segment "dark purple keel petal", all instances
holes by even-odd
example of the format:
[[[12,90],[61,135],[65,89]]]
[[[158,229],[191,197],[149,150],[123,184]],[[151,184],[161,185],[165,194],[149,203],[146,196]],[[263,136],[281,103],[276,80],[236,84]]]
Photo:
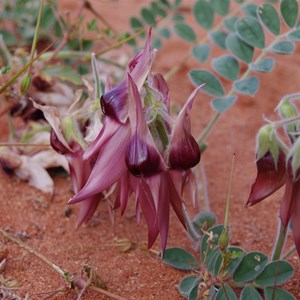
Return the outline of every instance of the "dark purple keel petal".
[[[138,176],[151,176],[164,170],[165,166],[162,158],[157,148],[144,118],[144,113],[142,107],[141,98],[138,91],[137,87],[129,73],[128,75],[130,105],[131,109],[129,118],[130,120],[132,131],[135,132],[132,137],[127,150],[125,158],[126,164],[129,170],[133,175]]]
[[[145,141],[140,138],[138,134],[134,134],[131,140],[125,155],[125,160],[127,167],[131,174],[135,176],[151,176],[160,172],[163,170],[161,162],[161,158],[155,148],[145,143]]]
[[[185,133],[181,139],[174,140],[170,146],[169,157],[169,164],[172,169],[187,170],[197,165],[200,161],[201,156],[200,149],[198,144],[191,134]]]
[[[66,147],[59,139],[57,135],[53,129],[54,128],[51,128],[50,135],[50,144],[53,149],[60,154],[64,155],[72,152],[71,149]]]
[[[251,206],[261,201],[267,197],[272,194],[285,184],[286,178],[286,170],[285,155],[280,151],[277,165],[277,169],[274,160],[271,154],[268,152],[266,155],[257,161],[257,176],[255,181],[252,185],[250,195],[246,205]]]
[[[110,117],[119,122],[124,123],[125,123],[128,116],[128,85],[127,80],[125,80],[117,86],[109,91],[102,95],[100,101],[102,110],[105,115]]]
[[[190,115],[190,111],[192,107],[193,102],[198,92],[202,85],[196,88],[192,93],[180,112],[178,116],[174,127],[172,133],[170,141],[169,152],[169,164],[171,168],[176,169],[183,170],[187,170],[193,167],[199,163],[200,159],[200,149],[198,144],[194,138],[191,134]]]

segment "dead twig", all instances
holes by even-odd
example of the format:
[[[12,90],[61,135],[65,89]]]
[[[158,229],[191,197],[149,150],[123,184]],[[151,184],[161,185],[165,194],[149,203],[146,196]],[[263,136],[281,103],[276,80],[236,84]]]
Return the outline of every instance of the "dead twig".
[[[105,290],[101,288],[89,285],[89,281],[85,282],[82,278],[77,278],[73,276],[68,272],[64,270],[59,266],[42,254],[33,249],[29,246],[17,238],[8,233],[0,227],[0,232],[4,237],[18,245],[20,247],[38,258],[49,266],[55,271],[63,277],[67,282],[71,288],[89,289],[97,292],[107,296],[113,299],[120,300],[125,300],[125,298],[119,296]]]

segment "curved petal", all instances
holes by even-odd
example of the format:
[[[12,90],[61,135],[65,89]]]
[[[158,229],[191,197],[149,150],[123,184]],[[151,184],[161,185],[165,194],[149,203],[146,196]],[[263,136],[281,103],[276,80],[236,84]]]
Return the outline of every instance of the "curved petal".
[[[261,201],[266,198],[277,190],[285,184],[286,180],[286,170],[285,155],[280,151],[277,164],[277,169],[274,160],[270,152],[269,152],[257,161],[257,176],[255,181],[252,185],[250,195],[246,204],[246,205],[251,206]],[[287,182],[286,193],[290,194],[290,188]]]
[[[201,155],[199,145],[191,134],[190,117],[190,110],[192,107],[193,102],[197,93],[202,86],[202,85],[195,89],[182,109],[179,114],[172,132],[169,148],[169,164],[171,168],[178,169],[187,170],[193,167],[199,163]]]
[[[137,87],[134,82],[130,74],[128,74],[129,90],[130,101],[131,101],[130,107],[132,108],[130,114],[130,120],[132,131],[135,132],[132,137],[127,150],[125,158],[126,164],[129,170],[133,175],[138,176],[142,175],[145,176],[150,176],[160,172],[165,169],[165,165],[162,157],[156,147],[155,143],[144,118],[144,113],[142,108],[141,99]]]
[[[104,114],[113,118],[119,122],[124,124],[127,119],[129,111],[128,102],[128,83],[127,78],[114,88],[103,94],[101,98],[101,102],[102,110]],[[127,66],[127,72],[130,73],[138,88],[139,91],[144,83],[147,77],[151,67],[154,57],[155,51],[151,47],[151,30],[149,30],[146,42],[144,49],[131,59]]]
[[[119,180],[120,178],[127,170],[124,157],[130,138],[131,132],[130,127],[128,121],[127,124],[119,127],[119,128],[111,138],[104,144],[99,153],[97,160],[85,185],[69,202],[71,204],[84,200],[93,196],[99,193],[108,188],[113,184]]]

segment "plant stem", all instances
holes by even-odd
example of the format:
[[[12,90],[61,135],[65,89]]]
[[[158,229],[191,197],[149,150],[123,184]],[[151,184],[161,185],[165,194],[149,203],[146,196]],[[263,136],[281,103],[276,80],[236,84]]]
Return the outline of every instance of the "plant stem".
[[[282,260],[286,260],[296,251],[296,247],[295,245],[293,246],[282,256]]]
[[[182,205],[184,218],[186,222],[188,232],[193,240],[197,242],[198,241],[202,238],[201,237],[196,231],[193,225],[190,217],[187,211],[187,209],[185,205],[184,204]]]
[[[40,6],[38,16],[37,22],[35,30],[35,32],[31,49],[30,60],[31,61],[35,60],[34,59],[34,56],[38,39],[38,34],[40,26],[42,15],[44,3],[44,0],[41,0],[40,2]],[[33,65],[30,65],[30,69],[31,67]]]
[[[235,158],[235,154],[234,152],[232,159],[230,175],[229,179],[228,188],[228,192],[226,206],[224,222],[224,229],[227,230],[228,226],[228,221],[229,213],[230,203],[231,193],[232,183],[233,173]]]
[[[7,83],[0,87],[0,94],[2,93],[17,80],[17,78],[33,64],[38,58],[54,45],[58,40],[62,38],[62,36],[61,36],[47,47],[41,52],[32,60],[18,71]]]
[[[279,220],[278,232],[276,242],[274,248],[272,257],[272,261],[280,259],[283,248],[285,243],[287,231],[288,231],[288,228],[284,228],[280,221]]]

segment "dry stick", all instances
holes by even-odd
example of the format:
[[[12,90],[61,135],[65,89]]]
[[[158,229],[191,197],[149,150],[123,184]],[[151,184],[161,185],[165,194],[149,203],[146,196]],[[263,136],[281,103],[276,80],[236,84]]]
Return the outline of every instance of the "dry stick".
[[[17,80],[18,77],[24,72],[38,59],[48,50],[59,40],[64,36],[62,35],[48,46],[41,52],[31,61],[17,72],[7,83],[2,86],[0,86],[0,94],[2,93]]]
[[[118,35],[118,31],[102,16],[95,10],[89,1],[86,1],[85,6],[85,8],[91,12],[93,14],[105,25],[109,28],[110,28],[113,33],[117,35]]]
[[[57,55],[60,51],[61,50],[62,50],[69,40],[69,39],[71,32],[75,27],[74,23],[72,23],[68,28],[64,36],[64,38],[61,44],[57,47],[53,53],[53,54],[49,61],[53,60]],[[87,0],[82,0],[80,5],[78,9],[74,18],[75,22],[77,21],[80,16],[82,11],[84,8],[86,4]]]
[[[23,146],[21,147],[26,146],[24,147],[28,146],[43,147],[49,147],[52,145],[48,144],[41,144],[25,143],[27,144],[23,143],[0,143],[0,147],[7,147],[12,146],[16,147]]]
[[[49,266],[55,271],[67,280],[67,281],[70,280],[70,276],[68,272],[64,270],[45,256],[42,254],[33,249],[29,246],[18,239],[11,235],[1,228],[0,229],[0,233],[6,238],[15,243],[20,247],[33,255],[37,257],[43,262],[47,264]],[[125,298],[119,296],[100,288],[92,286],[89,286],[88,289],[101,293],[113,299],[120,300],[125,300]]]

